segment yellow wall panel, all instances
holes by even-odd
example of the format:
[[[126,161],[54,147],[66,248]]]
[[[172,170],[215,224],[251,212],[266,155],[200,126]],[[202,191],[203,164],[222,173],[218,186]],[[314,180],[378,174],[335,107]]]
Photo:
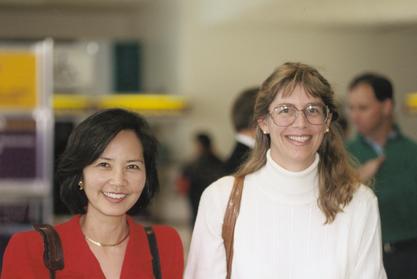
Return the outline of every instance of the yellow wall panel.
[[[0,53],[0,108],[11,109],[23,109],[34,108],[37,104],[37,78],[36,57],[34,53],[16,52],[4,51]]]

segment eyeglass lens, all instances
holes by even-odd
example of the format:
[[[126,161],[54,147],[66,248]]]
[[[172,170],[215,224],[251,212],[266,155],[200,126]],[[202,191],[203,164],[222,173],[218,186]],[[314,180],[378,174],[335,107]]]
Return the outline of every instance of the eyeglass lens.
[[[309,123],[313,125],[319,125],[323,124],[326,120],[328,115],[328,110],[327,106],[320,104],[309,104],[301,110],[297,109],[294,105],[288,104],[281,104],[274,108],[270,114],[271,114],[272,119],[276,125],[281,126],[288,126],[292,124],[297,118],[298,112],[302,112]]]

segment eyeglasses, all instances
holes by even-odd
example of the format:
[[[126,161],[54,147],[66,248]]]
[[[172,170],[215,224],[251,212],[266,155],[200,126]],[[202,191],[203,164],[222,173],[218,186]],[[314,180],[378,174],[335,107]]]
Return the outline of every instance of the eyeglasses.
[[[302,111],[305,117],[310,124],[315,125],[320,125],[324,124],[327,119],[329,115],[329,111],[328,107],[322,104],[310,104],[306,105],[303,109],[299,110],[294,105],[290,104],[281,104],[271,110],[273,111],[269,112],[269,114],[276,125],[282,127],[286,127],[294,123],[298,115],[298,112]]]

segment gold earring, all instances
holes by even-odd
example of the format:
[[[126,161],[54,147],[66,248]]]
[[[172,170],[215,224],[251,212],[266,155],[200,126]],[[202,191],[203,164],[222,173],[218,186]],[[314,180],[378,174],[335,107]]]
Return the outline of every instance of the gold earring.
[[[83,182],[81,179],[78,183],[79,187],[79,189],[81,192],[84,188],[83,187]]]

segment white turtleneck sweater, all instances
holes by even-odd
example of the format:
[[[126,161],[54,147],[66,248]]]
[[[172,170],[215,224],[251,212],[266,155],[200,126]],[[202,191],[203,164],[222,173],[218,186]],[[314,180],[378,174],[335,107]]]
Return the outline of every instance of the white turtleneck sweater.
[[[298,172],[291,172],[282,168],[273,161],[268,151],[266,166],[245,178],[240,211],[236,224],[234,240],[234,255],[232,267],[232,279],[265,279],[269,278],[292,279],[386,279],[382,261],[380,222],[376,197],[368,187],[362,185],[356,192],[352,200],[331,224],[325,225],[325,216],[317,205],[318,189],[318,168],[319,158],[317,154],[313,164],[305,170]],[[202,196],[194,229],[184,279],[222,279],[226,277],[226,259],[221,233],[224,214],[232,187],[234,178],[230,176],[219,179],[206,189]]]

